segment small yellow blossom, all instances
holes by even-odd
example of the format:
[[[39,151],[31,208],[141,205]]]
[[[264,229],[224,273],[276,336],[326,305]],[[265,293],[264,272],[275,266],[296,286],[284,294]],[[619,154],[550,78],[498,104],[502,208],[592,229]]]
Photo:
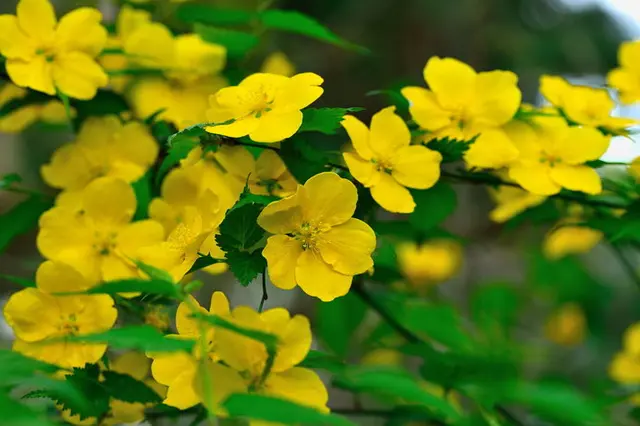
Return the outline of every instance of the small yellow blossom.
[[[158,145],[148,130],[141,122],[131,122],[124,124],[115,116],[89,117],[83,124],[75,141],[62,146],[53,155],[49,163],[42,167],[41,173],[45,182],[54,187],[69,190],[80,190],[97,178],[107,176],[121,179],[127,182],[133,182],[142,177],[156,159],[159,151]]]
[[[575,254],[586,253],[592,250],[603,238],[603,234],[601,231],[582,226],[561,223],[548,233],[545,238],[543,245],[543,251],[546,257],[553,259],[558,259],[566,256],[570,254]]]
[[[17,336],[12,349],[28,356],[66,368],[82,367],[87,363],[96,363],[107,350],[107,344],[94,344],[74,343],[63,340],[55,342],[45,342],[50,339],[65,339],[63,337],[102,332],[108,330],[115,324],[117,314],[112,297],[107,295],[77,296],[57,296],[51,293],[77,292],[88,289],[92,283],[84,278],[80,273],[70,266],[59,262],[46,261],[37,269],[36,278],[37,288],[27,288],[12,294],[4,308],[4,318]]]
[[[250,191],[255,194],[262,195],[273,195],[281,197],[286,197],[292,195],[297,189],[298,183],[288,170],[280,157],[274,152],[270,150],[264,150],[256,160],[254,172],[248,176],[248,180]]]
[[[559,345],[566,346],[575,346],[580,344],[584,341],[587,330],[586,318],[582,308],[578,305],[574,303],[567,303],[560,306],[553,314],[549,316],[545,325],[545,335],[547,339]]]
[[[262,65],[261,72],[266,73],[280,75],[287,77],[290,77],[294,75],[296,70],[294,65],[283,52],[278,51],[270,54],[264,61]]]
[[[632,161],[629,166],[628,170],[631,176],[633,176],[636,180],[636,181],[640,182],[640,157],[635,157]]]
[[[620,100],[626,104],[634,103],[640,100],[640,41],[628,41],[621,44],[618,53],[619,67],[610,71],[607,77],[608,84],[619,91]]]
[[[462,261],[461,247],[453,241],[449,240],[434,240],[419,245],[412,243],[402,243],[397,248],[397,257],[401,273],[405,276],[412,286],[416,288],[421,288],[430,284],[436,284],[450,278],[458,272]]]
[[[534,194],[519,188],[508,186],[499,186],[501,187],[489,189],[490,194],[496,203],[496,207],[490,212],[489,216],[494,222],[503,223],[532,207],[542,204],[546,200],[546,196]]]
[[[538,117],[535,122],[535,126],[522,122],[509,124],[507,130],[520,152],[520,157],[509,167],[509,178],[531,193],[542,195],[552,195],[558,193],[562,188],[594,195],[602,191],[601,179],[596,171],[583,163],[599,159],[609,147],[610,138],[601,134],[598,130],[588,127],[569,127],[560,117]]]
[[[410,104],[409,110],[413,118],[427,133],[426,140],[445,138],[463,141],[469,141],[480,135],[465,154],[465,160],[470,167],[491,168],[503,167],[518,156],[518,151],[499,128],[513,118],[518,109],[521,99],[521,93],[517,86],[517,77],[514,73],[507,71],[476,72],[473,68],[453,58],[432,57],[428,61],[422,74],[430,89],[419,87],[404,87],[401,92]]]
[[[301,127],[303,115],[301,110],[317,100],[324,92],[320,86],[324,79],[313,73],[302,73],[290,77],[264,73],[255,73],[241,81],[238,86],[223,88],[210,97],[210,108],[207,112],[208,121],[217,125],[205,128],[208,132],[236,138],[248,135],[253,141],[269,143],[281,141],[290,137]],[[232,120],[230,124],[218,125]]]
[[[126,182],[113,178],[99,178],[83,189],[79,198],[80,204],[72,203],[56,206],[40,217],[40,231],[37,238],[37,246],[43,256],[49,259],[61,261],[71,265],[92,281],[112,280],[139,276],[139,271],[131,259],[137,259],[140,249],[164,241],[164,231],[161,224],[152,220],[144,220],[131,223],[136,207],[136,199],[133,189]]]
[[[403,362],[403,354],[396,349],[386,348],[377,348],[366,353],[361,359],[361,363],[364,365],[397,366],[401,366]]]
[[[611,378],[617,382],[624,384],[640,384],[640,323],[635,323],[626,330],[623,337],[623,349],[615,355],[609,367],[609,374]]]
[[[554,106],[562,111],[569,119],[575,123],[587,126],[600,127],[613,130],[623,129],[638,123],[634,119],[615,117],[611,117],[611,113],[615,106],[615,102],[610,98],[608,90],[583,86],[574,86],[561,77],[544,75],[540,80],[540,90],[543,96]]]
[[[177,338],[191,339],[198,340],[201,336],[201,327],[204,327],[208,344],[208,354],[202,354],[197,343],[193,353],[177,352],[164,354],[160,353],[147,354],[153,359],[151,370],[153,377],[158,383],[168,386],[166,397],[162,403],[181,409],[186,409],[202,402],[194,387],[194,383],[198,369],[198,360],[205,356],[211,359],[216,358],[215,351],[218,345],[217,340],[217,334],[210,325],[199,324],[197,319],[192,318],[190,305],[199,306],[197,301],[190,295],[190,302],[181,302],[176,313],[176,327],[179,335],[170,335]],[[201,313],[224,316],[229,314],[229,303],[224,294],[219,291],[212,294],[209,310],[199,307]]]
[[[106,86],[109,78],[94,59],[104,48],[107,38],[107,30],[99,24],[103,17],[97,9],[85,7],[76,9],[66,15],[58,22],[52,4],[47,0],[20,0],[17,6],[16,15],[0,15],[0,53],[7,58],[6,69],[9,76],[16,85],[30,88],[53,96],[58,91],[72,98],[89,99],[94,97],[98,88]]]
[[[52,124],[59,124],[66,123],[67,119],[66,111],[63,104],[59,101],[52,100],[44,103],[27,105],[14,110],[0,119],[0,133],[19,133],[37,121],[41,121]],[[7,103],[24,98],[27,95],[28,91],[11,83],[6,83],[0,89],[0,107],[4,107]]]
[[[349,180],[341,178],[336,173],[324,172],[312,177],[291,196],[270,204],[263,210],[258,218],[258,224],[267,231],[273,234],[268,240],[262,255],[267,259],[269,276],[274,285],[283,289],[291,289],[298,285],[306,293],[327,302],[348,292],[354,275],[364,273],[374,265],[371,256],[376,244],[375,234],[368,224],[352,217],[355,211],[357,196],[356,188]]]
[[[375,114],[372,119],[370,130],[354,116],[345,116],[341,123],[348,133],[355,152],[345,152],[343,156],[351,174],[366,187],[370,188],[372,197],[386,210],[399,213],[411,213],[416,206],[411,193],[405,188],[427,189],[433,186],[440,177],[440,164],[442,157],[440,153],[419,145],[410,145],[411,139],[410,131],[404,122],[395,112],[395,107],[388,107]]]

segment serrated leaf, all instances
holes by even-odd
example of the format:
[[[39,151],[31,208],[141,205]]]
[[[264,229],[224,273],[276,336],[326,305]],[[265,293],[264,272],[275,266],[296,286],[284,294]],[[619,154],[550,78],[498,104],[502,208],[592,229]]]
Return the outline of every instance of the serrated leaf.
[[[229,266],[229,268],[242,286],[248,286],[259,274],[264,273],[266,266],[267,266],[266,261],[259,250],[252,253],[237,251],[231,251],[226,254],[226,262]]]
[[[314,19],[304,14],[296,11],[271,9],[265,11],[260,14],[260,18],[263,24],[267,28],[276,29],[306,36],[338,46],[361,53],[369,53],[369,50],[363,47],[347,41],[341,38],[320,23]]]
[[[33,375],[38,372],[51,374],[61,369],[57,366],[50,364],[27,357],[17,352],[9,350],[0,350],[0,386],[11,385]]]
[[[454,212],[457,206],[457,197],[455,192],[451,186],[442,182],[438,182],[435,186],[426,190],[411,190],[416,206],[414,212],[410,215],[409,219],[414,228],[421,231],[428,231],[443,222],[448,216]]]
[[[0,278],[1,278],[8,281],[23,286],[21,287],[29,288],[36,287],[36,283],[32,280],[27,279],[11,275],[4,274],[0,274]]]
[[[257,341],[263,343],[267,349],[267,352],[274,353],[277,349],[278,339],[276,335],[258,330],[255,330],[242,327],[217,315],[197,315],[197,317],[207,322],[215,327],[223,328],[230,331]]]
[[[329,425],[338,426],[355,426],[353,423],[345,418],[332,414],[326,414],[309,407],[297,404],[287,400],[267,396],[252,394],[233,394],[223,404],[230,417],[243,418],[257,420],[261,420],[274,423],[296,425],[312,425],[325,426]]]
[[[344,359],[348,354],[349,347],[353,342],[353,334],[364,318],[367,311],[367,307],[358,296],[352,293],[349,293],[343,297],[337,298],[330,302],[319,304],[317,308],[317,333],[323,343],[338,356]]]
[[[257,223],[257,219],[261,211],[261,206],[256,204],[248,204],[239,208],[230,210],[226,215],[219,228],[220,233],[216,237],[216,241],[221,249],[227,253],[234,251],[247,250],[253,247],[264,235],[264,231]]]
[[[195,31],[204,41],[221,45],[226,47],[228,56],[234,58],[238,58],[242,57],[259,43],[259,39],[256,35],[246,32],[241,31],[215,27],[201,24],[195,24]]]
[[[127,374],[123,374],[112,371],[106,371],[102,372],[103,380],[101,384],[112,398],[129,403],[158,403],[163,400],[156,392],[144,383]]]
[[[335,135],[339,129],[342,129],[341,122],[344,116],[349,113],[353,113],[363,111],[365,108],[355,107],[348,108],[308,108],[303,111],[303,123],[297,132],[319,132],[328,135]]]
[[[182,21],[189,24],[200,23],[214,25],[236,25],[249,23],[253,19],[254,15],[250,12],[238,9],[226,9],[210,5],[192,4],[181,4],[176,12],[176,17]]]
[[[37,227],[39,217],[52,206],[53,200],[44,196],[36,195],[31,195],[24,201],[16,205],[8,211],[0,216],[0,253],[6,249],[14,238],[27,232]]]
[[[216,259],[209,255],[201,255],[194,263],[190,269],[187,273],[188,274],[192,273],[205,268],[212,265],[220,263],[226,263],[226,259]]]
[[[445,163],[457,162],[463,159],[464,154],[469,148],[473,141],[464,141],[452,140],[448,138],[444,138],[442,139],[437,139],[431,140],[425,144],[430,149],[438,152],[443,156],[442,162]]]
[[[66,338],[66,341],[92,343],[104,343],[115,349],[136,349],[140,351],[165,352],[185,351],[190,353],[196,341],[185,339],[176,339],[164,335],[154,327],[146,325],[141,326],[129,326],[110,330],[105,332],[85,335],[74,336]]]
[[[89,364],[82,368],[74,368],[72,374],[65,376],[65,381],[79,390],[85,397],[88,404],[77,405],[74,400],[69,400],[60,395],[55,392],[51,393],[53,398],[66,409],[70,410],[70,415],[79,415],[81,420],[91,417],[99,418],[109,411],[109,396],[105,389],[99,381],[100,369],[98,365],[94,364]]]

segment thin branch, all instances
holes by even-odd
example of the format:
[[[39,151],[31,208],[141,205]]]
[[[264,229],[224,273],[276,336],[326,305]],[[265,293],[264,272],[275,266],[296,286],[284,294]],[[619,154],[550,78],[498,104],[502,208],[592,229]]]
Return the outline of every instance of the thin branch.
[[[625,254],[619,246],[611,244],[612,249],[623,268],[629,276],[636,286],[640,288],[640,277],[637,272],[636,268],[625,255]]]
[[[257,143],[234,140],[233,144],[238,145],[257,148],[264,149],[273,150],[271,151],[279,152],[280,150],[278,147],[263,143]]]
[[[259,306],[258,311],[260,314],[263,310],[265,302],[268,300],[267,288],[266,283],[266,266],[262,274],[262,297]]]

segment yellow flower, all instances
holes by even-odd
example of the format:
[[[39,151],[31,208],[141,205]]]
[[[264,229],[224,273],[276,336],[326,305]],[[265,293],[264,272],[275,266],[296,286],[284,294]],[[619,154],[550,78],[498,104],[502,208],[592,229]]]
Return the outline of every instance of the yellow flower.
[[[0,118],[0,132],[7,133],[19,133],[34,123],[38,121],[54,124],[61,124],[67,122],[67,116],[64,106],[61,102],[52,100],[41,104],[33,104],[21,107]],[[28,91],[11,83],[6,83],[0,89],[0,107],[4,107],[9,102],[23,98],[27,95]]]
[[[269,143],[281,141],[290,137],[301,127],[303,115],[301,110],[322,96],[323,90],[320,86],[324,79],[313,73],[298,74],[291,77],[264,73],[255,73],[241,81],[238,86],[223,88],[210,98],[210,108],[207,112],[208,121],[216,124],[234,120],[229,124],[206,127],[207,132],[237,138],[248,135],[253,141]]]
[[[611,112],[616,106],[606,89],[601,89],[584,86],[574,86],[561,77],[544,75],[540,80],[540,90],[543,96],[554,106],[562,111],[571,121],[583,125],[595,127],[603,127],[609,129],[623,129],[638,123],[634,119],[615,117],[611,117]]]
[[[133,182],[140,179],[157,158],[159,148],[153,137],[142,123],[136,122],[131,122],[124,124],[115,116],[88,118],[83,124],[75,141],[62,146],[53,155],[49,163],[41,167],[41,173],[45,182],[54,187],[69,190],[80,190],[97,178],[107,176],[121,179],[127,182]]]
[[[345,116],[342,123],[350,138],[355,152],[345,152],[343,156],[351,174],[366,187],[370,188],[372,197],[386,210],[399,213],[411,213],[416,206],[411,193],[405,188],[427,189],[433,186],[440,177],[440,164],[442,157],[440,153],[418,145],[410,145],[411,139],[410,131],[404,122],[395,112],[395,107],[388,107],[375,114],[372,119],[370,130],[354,116]]]
[[[570,254],[576,254],[589,252],[602,240],[603,236],[602,232],[588,227],[567,225],[561,223],[544,237],[543,250],[546,257],[553,259],[558,259]]]
[[[528,191],[540,195],[554,195],[564,188],[589,194],[599,194],[602,190],[600,177],[595,170],[584,164],[588,161],[599,159],[608,149],[610,138],[603,135],[596,129],[588,127],[569,127],[560,117],[540,117],[535,120],[535,127],[523,122],[515,122],[507,126],[507,130],[520,151],[520,157],[509,167],[509,177]]]
[[[264,378],[264,372],[268,357],[264,344],[226,329],[216,329],[217,349],[221,361],[240,373],[251,392],[282,398],[323,411],[328,411],[327,404],[328,396],[326,388],[316,373],[308,368],[296,367],[306,356],[310,349],[312,341],[312,336],[308,318],[301,315],[291,316],[285,308],[275,308],[259,313],[247,306],[238,306],[232,312],[230,318],[234,323],[241,327],[273,334],[278,338],[277,352],[269,374]],[[213,383],[225,386],[212,375]]]
[[[412,243],[402,243],[397,248],[397,257],[401,272],[413,286],[419,288],[431,284],[435,284],[447,280],[457,273],[460,267],[462,260],[462,255],[460,246],[452,240],[434,240],[419,245]]]
[[[519,188],[507,186],[499,186],[501,187],[489,189],[490,194],[496,203],[496,207],[490,212],[489,216],[494,222],[503,223],[530,208],[541,204],[546,200],[545,196],[534,194]]]
[[[283,52],[278,51],[270,54],[264,61],[262,65],[261,72],[265,73],[281,75],[287,77],[292,77],[295,73],[295,67],[288,58]]]
[[[636,180],[636,181],[640,182],[640,157],[635,157],[632,161],[629,166],[628,170],[631,176],[633,176]]]
[[[619,91],[620,99],[623,103],[628,104],[636,102],[640,99],[640,41],[631,41],[627,42],[623,42],[620,47],[618,52],[618,56],[620,67],[610,71],[607,77],[608,84]]]
[[[609,367],[609,374],[612,379],[623,384],[640,384],[640,323],[635,323],[626,330],[623,337],[623,349],[615,355]]]
[[[545,335],[547,339],[559,345],[568,346],[573,346],[581,344],[584,340],[587,329],[585,314],[580,306],[574,303],[567,303],[560,306],[553,314],[549,316],[545,325]]]
[[[269,237],[265,248],[262,252],[268,263],[269,276],[274,285],[283,289],[291,289],[298,285],[306,293],[327,302],[348,292],[354,275],[363,273],[373,266],[371,255],[377,243],[373,230],[363,221],[353,218],[357,200],[357,192],[355,187],[350,181],[328,171],[311,177],[303,186],[299,186],[295,194],[282,200],[271,203],[263,210],[258,218],[258,223],[263,229],[275,235]]]
[[[49,259],[65,262],[74,267],[89,279],[95,282],[102,280],[106,281],[139,276],[139,271],[131,259],[137,259],[140,249],[161,242],[164,237],[164,231],[161,224],[152,220],[144,220],[130,223],[136,208],[136,199],[133,189],[124,181],[112,178],[99,178],[83,189],[79,198],[82,205],[73,204],[56,206],[40,217],[40,231],[37,238],[37,246],[43,256]]]
[[[286,197],[292,195],[297,189],[298,183],[288,170],[280,157],[274,152],[270,150],[264,150],[260,155],[256,161],[254,171],[248,177],[249,188],[252,193],[260,195],[273,195],[281,197]]]
[[[206,355],[202,354],[197,343],[194,348],[194,352],[190,354],[185,352],[163,353],[157,353],[147,354],[153,359],[151,370],[153,377],[158,383],[168,386],[166,397],[162,403],[181,409],[186,409],[200,403],[201,399],[196,393],[194,382],[198,369],[198,361],[204,355],[209,358],[215,358],[214,351],[218,348],[217,337],[218,331],[214,332],[213,327],[203,324],[209,344],[209,351]],[[191,317],[192,313],[188,303],[184,302],[178,306],[176,314],[176,327],[179,334],[173,337],[197,340],[201,337],[201,327],[196,319]],[[229,304],[224,294],[219,291],[212,294],[209,310],[199,307],[200,311],[204,314],[212,314],[224,316],[229,314]],[[190,296],[191,304],[199,306],[195,299]]]
[[[94,97],[98,88],[106,86],[108,82],[108,77],[94,59],[104,47],[107,39],[107,31],[100,24],[102,14],[96,9],[84,7],[73,10],[57,22],[54,9],[49,0],[20,0],[17,6],[16,15],[0,15],[0,53],[7,58],[6,69],[9,76],[16,85],[29,88],[52,95],[59,91],[73,98],[90,99]]]
[[[410,112],[413,118],[421,127],[429,132],[426,136],[427,140],[443,138],[465,141],[469,141],[481,134],[465,154],[465,160],[470,167],[497,168],[504,166],[517,157],[518,152],[509,139],[498,128],[512,119],[518,109],[521,99],[521,93],[517,86],[517,77],[513,72],[505,71],[477,72],[467,65],[453,58],[431,57],[422,72],[430,90],[420,87],[404,87],[401,92],[410,104]]]
[[[115,324],[117,312],[113,305],[113,299],[107,295],[83,296],[56,296],[51,293],[73,292],[85,290],[93,284],[84,278],[80,273],[70,266],[59,262],[45,261],[38,269],[36,273],[37,288],[27,288],[11,295],[4,308],[4,318],[17,336],[12,349],[28,356],[66,368],[82,367],[87,363],[96,363],[107,350],[107,344],[95,344],[73,343],[62,340],[58,342],[45,342],[49,339],[62,339],[69,336],[102,332],[108,330]]]
[[[401,366],[403,362],[403,354],[396,349],[384,348],[377,348],[366,353],[361,359],[361,363],[364,365],[395,366]]]

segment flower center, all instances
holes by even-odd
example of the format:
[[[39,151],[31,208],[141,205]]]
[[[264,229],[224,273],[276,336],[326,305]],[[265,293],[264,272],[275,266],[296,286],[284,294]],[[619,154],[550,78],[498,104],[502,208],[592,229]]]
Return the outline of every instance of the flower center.
[[[540,159],[540,163],[547,163],[552,167],[556,165],[557,164],[562,163],[562,159],[555,155],[542,152]]]
[[[274,194],[274,191],[281,190],[284,188],[279,184],[277,179],[266,179],[264,180],[260,180],[256,182],[256,186],[264,187],[266,191],[270,194]]]
[[[95,241],[93,244],[93,248],[98,254],[102,256],[106,256],[110,254],[115,250],[117,246],[116,241],[117,233],[111,232],[106,235],[96,232],[95,235]]]
[[[59,326],[59,331],[64,335],[75,335],[79,333],[79,327],[77,324],[77,318],[75,314],[71,314],[66,317],[64,316],[60,316],[61,322]]]
[[[376,170],[380,172],[384,172],[390,174],[392,173],[393,169],[393,168],[390,162],[386,160],[374,158],[370,161],[376,166]]]
[[[250,111],[249,115],[253,115],[257,118],[259,118],[265,113],[270,111],[272,109],[270,107],[273,101],[267,93],[263,91],[256,90],[249,93],[245,101]]]
[[[324,229],[320,226],[313,225],[305,221],[294,235],[292,236],[302,243],[303,251],[308,249],[315,250],[318,240],[318,236],[324,232],[326,232],[326,229]]]
[[[36,50],[36,54],[40,56],[44,56],[47,62],[53,62],[53,61],[55,57],[55,53],[51,47],[43,47],[45,48],[40,48]]]

